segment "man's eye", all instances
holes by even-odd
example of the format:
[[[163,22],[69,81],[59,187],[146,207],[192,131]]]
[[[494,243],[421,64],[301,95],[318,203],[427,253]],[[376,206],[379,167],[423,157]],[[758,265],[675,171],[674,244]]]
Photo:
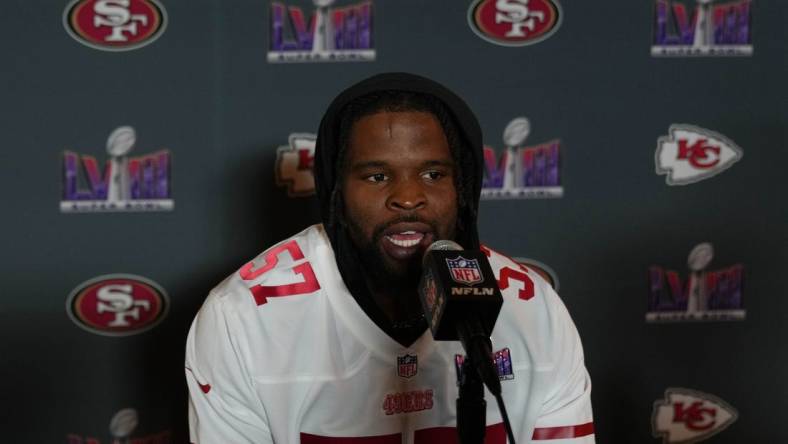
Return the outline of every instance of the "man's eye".
[[[424,173],[423,173],[422,177],[426,179],[435,180],[437,180],[445,176],[442,172],[432,170],[434,171],[428,171]]]
[[[381,182],[385,180],[386,180],[386,175],[382,173],[378,173],[369,176],[365,179],[371,182]]]

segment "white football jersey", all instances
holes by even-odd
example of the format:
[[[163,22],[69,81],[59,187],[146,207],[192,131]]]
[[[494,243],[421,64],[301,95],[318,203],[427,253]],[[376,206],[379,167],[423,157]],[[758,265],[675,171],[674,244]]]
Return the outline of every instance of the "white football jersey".
[[[190,394],[189,413],[191,441],[196,444],[330,443],[399,444],[456,443],[457,364],[464,354],[459,342],[434,341],[428,329],[411,347],[404,347],[378,328],[357,304],[341,279],[329,241],[321,225],[315,225],[261,254],[213,289],[193,322],[187,341],[186,372]],[[576,328],[558,295],[538,274],[493,251],[485,249],[505,299],[491,338],[506,406],[517,443],[586,444],[594,442],[589,376],[584,365],[582,348]],[[487,443],[506,443],[505,432],[495,398],[487,391]]]

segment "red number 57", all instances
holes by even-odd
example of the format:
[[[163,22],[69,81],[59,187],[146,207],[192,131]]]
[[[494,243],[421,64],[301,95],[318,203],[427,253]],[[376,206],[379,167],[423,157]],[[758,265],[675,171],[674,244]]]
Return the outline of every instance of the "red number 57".
[[[259,285],[253,285],[250,290],[257,304],[262,305],[267,303],[267,298],[313,293],[321,288],[310,263],[306,261],[292,267],[293,274],[302,276],[303,281],[290,284],[273,286]],[[273,248],[266,252],[264,256],[265,263],[259,268],[255,269],[253,262],[249,262],[240,269],[239,274],[242,279],[246,281],[254,280],[274,268],[278,263],[280,255],[287,251],[294,261],[304,259],[304,254],[294,239],[288,242]]]

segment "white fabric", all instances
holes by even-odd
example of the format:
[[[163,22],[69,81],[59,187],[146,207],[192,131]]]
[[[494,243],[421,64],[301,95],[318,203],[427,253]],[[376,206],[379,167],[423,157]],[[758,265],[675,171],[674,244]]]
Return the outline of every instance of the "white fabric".
[[[196,444],[243,444],[324,442],[314,437],[382,437],[365,442],[418,443],[435,428],[456,426],[457,376],[454,361],[455,355],[464,353],[459,342],[434,342],[429,330],[407,349],[382,332],[362,311],[341,281],[330,244],[321,226],[316,224],[260,255],[240,271],[230,276],[211,292],[194,321],[188,337],[186,355],[191,441]],[[514,378],[502,381],[505,402],[518,444],[531,442],[536,427],[543,432],[548,428],[570,428],[591,422],[590,384],[577,331],[557,294],[536,272],[528,271],[504,256],[492,251],[489,260],[497,277],[505,267],[525,273],[534,283],[534,296],[525,301],[518,296],[525,283],[512,277],[503,293],[504,303],[492,335],[493,350],[510,349]],[[280,286],[308,281],[310,266],[320,288],[306,284],[290,288],[291,293],[310,289],[309,293],[265,298],[265,303],[259,306],[251,289],[257,286]],[[398,376],[397,358],[407,354],[417,356],[417,373],[409,378]],[[492,395],[487,391],[487,425],[501,424],[499,411]],[[593,444],[593,433],[581,437],[569,439],[535,440],[552,444]],[[393,413],[401,393],[410,393],[409,409],[422,408],[416,411]],[[244,281],[254,270],[265,270],[253,279]]]

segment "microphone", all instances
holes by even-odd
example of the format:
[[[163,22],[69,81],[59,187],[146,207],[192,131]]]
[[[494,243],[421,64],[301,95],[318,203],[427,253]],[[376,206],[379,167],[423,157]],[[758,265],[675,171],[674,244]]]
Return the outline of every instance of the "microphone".
[[[423,270],[418,292],[425,316],[435,340],[461,341],[467,356],[472,361],[479,376],[493,395],[500,396],[501,390],[500,380],[493,364],[492,347],[490,336],[501,308],[503,301],[497,282],[486,256],[480,251],[465,250],[455,242],[448,240],[439,240],[430,245],[425,252],[423,260]]]

